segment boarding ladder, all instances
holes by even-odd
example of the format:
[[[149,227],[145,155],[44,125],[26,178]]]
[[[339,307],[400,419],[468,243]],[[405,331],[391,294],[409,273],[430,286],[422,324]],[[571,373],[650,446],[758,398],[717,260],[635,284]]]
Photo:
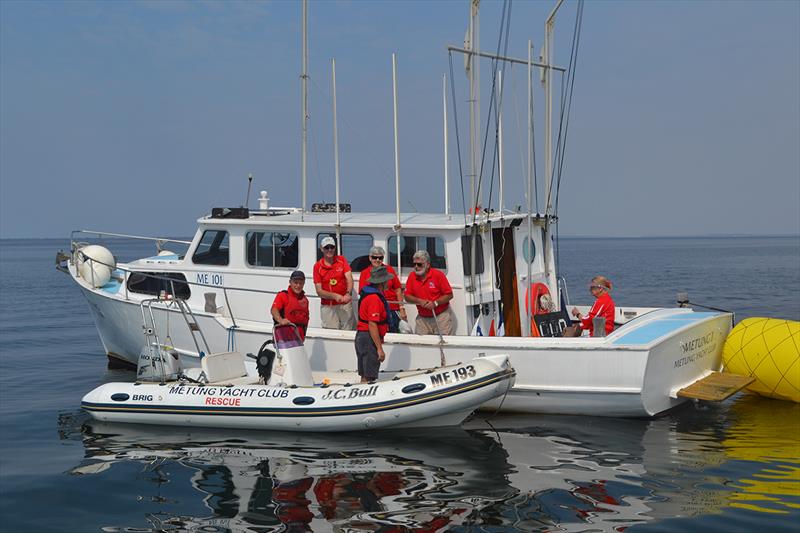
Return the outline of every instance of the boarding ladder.
[[[161,361],[162,378],[166,378],[162,357],[168,356],[164,352],[165,346],[160,339],[153,309],[153,303],[164,304],[166,314],[171,312],[170,307],[175,306],[180,312],[188,328],[200,358],[212,352],[192,310],[185,300],[163,294],[159,297],[143,300],[140,305],[143,332],[152,362]],[[200,348],[200,341],[202,341],[205,351]],[[165,320],[169,320],[169,314]]]

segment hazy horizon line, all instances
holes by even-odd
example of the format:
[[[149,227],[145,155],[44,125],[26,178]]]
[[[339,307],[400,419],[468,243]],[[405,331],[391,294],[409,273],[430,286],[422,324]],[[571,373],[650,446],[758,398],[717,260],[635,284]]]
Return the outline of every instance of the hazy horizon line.
[[[652,235],[608,235],[586,234],[560,234],[558,238],[575,239],[658,239],[681,238],[800,238],[800,233],[745,234],[737,233],[725,234],[674,234]],[[62,240],[70,238],[66,236],[64,237],[0,237],[0,242],[7,241],[38,240]],[[174,236],[161,236],[158,238],[171,238],[185,240],[191,240],[194,235],[182,236],[172,235]],[[127,239],[130,237],[105,237],[106,240],[118,240]]]

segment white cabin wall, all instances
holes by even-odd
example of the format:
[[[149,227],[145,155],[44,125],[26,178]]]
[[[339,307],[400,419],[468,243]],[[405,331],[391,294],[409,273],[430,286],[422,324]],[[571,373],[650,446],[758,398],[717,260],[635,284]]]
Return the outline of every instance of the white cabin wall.
[[[550,292],[552,300],[556,302],[558,297],[553,268],[553,249],[551,240],[545,243],[541,223],[533,222],[532,227],[532,240],[535,251],[533,260],[531,264],[530,279],[528,279],[528,268],[524,250],[525,242],[528,237],[527,223],[524,222],[515,228],[515,247],[517,254],[518,291],[522,332],[523,336],[529,336],[531,332],[530,324],[527,320],[526,301],[529,287],[534,284],[539,283],[545,284]],[[545,272],[545,256],[549,263],[549,272]]]

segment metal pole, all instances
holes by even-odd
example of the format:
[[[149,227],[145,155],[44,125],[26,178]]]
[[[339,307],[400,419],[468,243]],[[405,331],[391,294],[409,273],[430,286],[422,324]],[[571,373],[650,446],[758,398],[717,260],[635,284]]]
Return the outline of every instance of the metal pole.
[[[475,194],[476,158],[476,147],[477,137],[475,132],[476,114],[475,108],[476,96],[476,76],[475,72],[476,68],[475,64],[477,57],[474,53],[478,48],[476,41],[478,0],[472,0],[470,7],[470,16],[469,39],[468,72],[470,88],[469,100],[470,104],[470,181],[469,212],[474,212],[474,208],[476,203]]]
[[[447,50],[458,52],[469,55],[473,55],[486,58],[493,59],[508,63],[513,63],[523,65],[527,65],[528,61],[524,59],[521,59],[484,52],[476,51],[464,48],[452,46],[447,46]],[[544,68],[550,68],[557,71],[565,72],[566,68],[553,65],[549,66],[544,63],[537,61],[532,61],[533,66]]]
[[[401,252],[400,239],[401,220],[400,209],[400,186],[399,163],[398,127],[397,112],[397,91],[396,68],[396,56],[393,52],[392,58],[393,94],[394,147],[395,159],[395,177],[396,199],[396,223],[395,227],[397,247],[397,272],[398,280],[401,280],[402,270]]]
[[[397,107],[397,89],[396,66],[396,56],[393,52],[392,57],[393,94],[393,109],[394,131],[394,145],[395,167],[396,210],[396,225],[399,229],[400,223],[400,186],[399,163],[398,130]]]
[[[500,96],[498,104],[498,165],[499,187],[499,210],[501,217],[502,215],[504,207],[504,192],[503,169],[503,139],[502,116],[502,72],[501,69],[498,73],[498,91]]]
[[[302,9],[302,72],[301,76],[302,96],[302,141],[301,145],[302,173],[302,199],[301,220],[303,220],[307,204],[307,147],[308,125],[308,58],[307,35],[307,0],[303,0]]]
[[[531,314],[530,294],[531,286],[531,263],[533,243],[532,234],[532,188],[531,184],[532,180],[532,64],[531,60],[532,50],[532,44],[530,40],[528,42],[528,68],[527,73],[528,77],[527,110],[528,147],[527,148],[528,159],[527,178],[527,228],[528,230],[527,241],[528,254],[525,258],[527,265],[527,272],[525,296],[526,320],[523,330],[529,336],[531,335],[530,324]],[[523,245],[523,252],[525,248]]]
[[[341,253],[340,233],[340,211],[339,206],[340,200],[339,177],[339,164],[338,141],[337,112],[336,80],[335,69],[335,59],[332,59],[332,85],[333,107],[333,127],[335,166],[335,183],[336,205],[336,224],[337,246],[337,251]]]
[[[447,108],[446,74],[443,74],[442,78],[443,82],[443,121],[444,143],[444,184],[445,206],[445,214],[450,215],[449,182],[448,151],[448,131]]]
[[[547,66],[544,73],[546,106],[545,113],[545,174],[547,182],[545,215],[550,215],[552,207],[552,184],[553,180],[552,145],[552,106],[553,102],[552,85],[552,70],[550,66],[552,63],[552,41],[554,30],[555,14],[562,4],[564,0],[558,0],[557,4],[550,13],[545,23],[545,35],[543,53],[544,56],[543,61]]]

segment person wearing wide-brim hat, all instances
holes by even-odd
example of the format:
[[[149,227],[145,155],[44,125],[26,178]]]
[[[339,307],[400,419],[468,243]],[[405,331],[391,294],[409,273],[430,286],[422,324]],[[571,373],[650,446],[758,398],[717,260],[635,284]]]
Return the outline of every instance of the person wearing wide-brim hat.
[[[359,293],[368,284],[372,269],[378,266],[384,266],[392,277],[388,282],[383,294],[389,303],[390,310],[396,318],[390,317],[390,327],[389,332],[396,333],[400,331],[399,326],[401,321],[408,321],[407,314],[404,305],[404,299],[400,280],[392,266],[384,262],[385,255],[385,250],[380,246],[373,246],[369,251],[369,265],[359,273],[359,285],[358,289]]]
[[[385,359],[385,353],[383,349],[383,339],[389,328],[388,320],[390,311],[388,302],[383,294],[392,275],[387,270],[385,266],[381,265],[373,268],[368,281],[369,285],[362,289],[359,300],[357,332],[355,338],[355,347],[357,356],[358,370],[362,383],[374,381],[378,378],[380,365]]]
[[[302,340],[304,340],[306,331],[310,316],[309,309],[309,302],[304,292],[305,276],[304,272],[296,269],[290,276],[288,289],[278,292],[271,307],[271,313],[276,325],[289,325],[294,324],[297,328]]]

